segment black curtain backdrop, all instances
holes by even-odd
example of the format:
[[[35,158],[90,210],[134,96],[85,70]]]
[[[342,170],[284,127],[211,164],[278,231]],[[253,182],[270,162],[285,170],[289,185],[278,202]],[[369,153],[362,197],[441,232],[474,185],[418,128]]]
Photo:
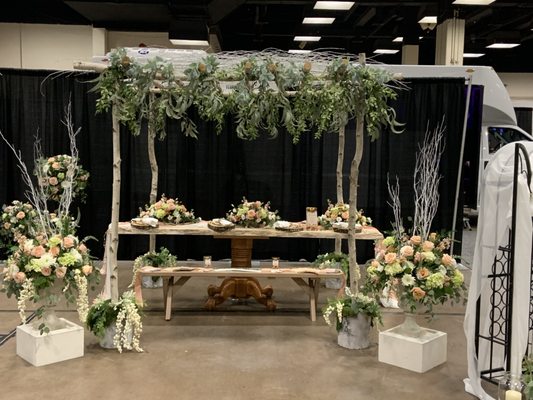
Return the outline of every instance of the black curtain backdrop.
[[[533,110],[532,108],[524,107],[515,107],[514,109],[516,114],[518,126],[524,130],[529,133],[531,133],[532,127],[532,122]]]
[[[293,145],[289,136],[282,130],[276,139],[263,137],[255,141],[242,141],[234,134],[231,117],[227,118],[226,129],[216,136],[212,125],[203,122],[194,116],[199,128],[199,139],[183,137],[175,121],[169,121],[167,139],[156,144],[160,192],[172,197],[177,197],[204,219],[219,217],[245,196],[250,200],[269,201],[285,220],[305,220],[305,206],[317,206],[320,214],[327,206],[327,199],[335,200],[335,170],[338,138],[336,134],[329,133],[316,141],[311,134],[303,136],[299,144]],[[96,74],[75,72],[52,75],[47,71],[0,69],[0,130],[21,151],[29,169],[33,168],[33,144],[36,133],[41,137],[45,156],[68,153],[68,136],[61,123],[65,107],[71,98],[74,123],[83,128],[77,140],[82,166],[91,173],[87,202],[79,205],[82,217],[79,236],[94,235],[100,242],[91,244],[92,254],[102,257],[104,233],[110,221],[112,177],[112,143],[110,114],[95,114],[96,93],[89,92]],[[405,218],[412,216],[412,181],[417,143],[424,136],[428,122],[431,129],[444,118],[447,127],[446,148],[441,163],[442,182],[439,212],[434,222],[435,229],[451,229],[454,195],[465,100],[463,79],[417,79],[408,82],[410,89],[401,91],[394,104],[399,120],[406,123],[404,132],[400,135],[383,132],[380,139],[372,143],[366,138],[361,170],[358,204],[380,230],[389,230],[392,213],[387,204],[388,198],[386,184],[387,174],[399,176],[402,189],[401,195]],[[122,176],[120,220],[127,221],[138,214],[138,209],[148,201],[150,177],[146,143],[146,128],[138,138],[121,129]],[[317,254],[334,249],[332,240],[271,239],[255,241],[254,258],[277,256],[292,260],[305,259],[313,261]],[[166,246],[181,259],[198,259],[209,253],[216,259],[230,257],[230,248],[228,240],[203,237],[158,237],[158,246]],[[16,199],[24,200],[24,188],[13,156],[5,144],[0,143],[0,205]],[[147,251],[148,240],[146,236],[120,236],[119,259],[131,259]],[[344,172],[348,174],[355,145],[354,123],[347,127],[347,146]],[[359,243],[359,262],[372,257],[372,244]],[[346,201],[348,197],[348,175],[344,184]]]

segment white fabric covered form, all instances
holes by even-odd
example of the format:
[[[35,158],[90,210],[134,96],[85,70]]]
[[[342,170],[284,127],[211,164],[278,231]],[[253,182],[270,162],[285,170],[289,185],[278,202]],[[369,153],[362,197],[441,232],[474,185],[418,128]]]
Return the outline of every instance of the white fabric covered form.
[[[480,371],[488,368],[490,354],[487,340],[480,339],[479,359],[476,357],[475,338],[476,304],[481,295],[480,314],[480,334],[488,336],[491,306],[489,297],[491,292],[489,275],[499,248],[508,244],[509,229],[511,229],[515,143],[510,143],[497,152],[487,166],[484,175],[479,214],[478,227],[466,313],[464,323],[464,329],[467,340],[468,376],[465,380],[465,390],[483,400],[493,399],[481,387]],[[531,209],[531,194],[526,175],[523,173],[518,176],[516,222],[516,238],[514,249],[514,282],[512,330],[511,373],[521,373],[521,361],[527,349],[530,295],[532,234]],[[506,366],[502,346],[497,346],[498,350],[493,353],[493,366]],[[533,165],[533,142],[521,142],[525,146]],[[504,314],[500,319],[506,319]]]

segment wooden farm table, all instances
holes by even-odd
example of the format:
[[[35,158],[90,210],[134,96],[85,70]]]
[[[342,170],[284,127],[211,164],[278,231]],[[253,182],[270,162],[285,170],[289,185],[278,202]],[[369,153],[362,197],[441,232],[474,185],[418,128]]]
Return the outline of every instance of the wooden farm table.
[[[321,229],[315,230],[306,229],[301,231],[290,232],[269,228],[248,228],[236,227],[231,230],[223,232],[217,232],[208,228],[206,220],[191,224],[160,224],[157,228],[147,229],[141,229],[134,227],[128,222],[119,222],[118,229],[118,235],[175,235],[208,236],[219,238],[231,239],[231,267],[236,268],[251,268],[251,263],[253,239],[283,238],[333,239],[339,238],[348,240],[348,234]],[[110,245],[111,241],[108,235],[106,242],[106,252],[104,265],[106,276],[104,293],[118,292],[117,269],[113,264],[114,257],[109,256],[111,249]],[[247,290],[244,286],[258,286],[253,291],[263,291],[258,282],[252,277],[241,280],[238,287],[232,284],[232,292],[224,284],[214,290],[227,297],[235,297],[237,293]],[[362,231],[354,236],[356,240],[378,240],[383,239],[383,235],[375,227],[363,227]]]
[[[171,320],[173,290],[175,286],[178,290],[192,277],[204,277],[225,278],[220,287],[239,287],[243,289],[242,293],[237,293],[239,298],[253,297],[271,311],[275,310],[276,305],[272,298],[273,289],[269,286],[260,289],[249,283],[250,278],[274,278],[290,278],[308,294],[309,301],[310,317],[312,321],[316,321],[316,311],[320,285],[320,279],[327,278],[342,278],[345,285],[345,275],[340,269],[292,268],[250,268],[244,269],[222,268],[185,267],[164,268],[142,267],[137,273],[135,284],[136,300],[142,304],[142,286],[141,282],[143,276],[157,276],[163,278],[163,296],[165,315],[165,320]],[[211,310],[226,299],[223,293],[221,294],[215,285],[210,285],[208,289],[208,299],[204,307]],[[241,281],[248,281],[247,285],[240,285]]]

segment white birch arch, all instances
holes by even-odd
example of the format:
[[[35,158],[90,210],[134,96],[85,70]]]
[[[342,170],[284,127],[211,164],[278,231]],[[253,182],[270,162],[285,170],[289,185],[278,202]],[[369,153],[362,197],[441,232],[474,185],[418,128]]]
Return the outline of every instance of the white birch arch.
[[[489,336],[489,330],[491,306],[490,301],[490,274],[499,246],[507,246],[512,216],[513,186],[515,142],[505,146],[496,153],[484,172],[477,235],[472,268],[472,274],[464,323],[464,329],[467,341],[468,377],[464,381],[466,391],[483,400],[492,400],[493,398],[485,392],[481,385],[480,372],[488,368],[490,354],[489,343],[485,340],[479,340],[479,356],[476,356],[475,337],[476,313],[476,303],[480,298],[479,331],[481,335]],[[531,197],[525,172],[518,175],[515,240],[514,253],[514,271],[512,308],[513,312],[512,319],[511,372],[520,375],[522,359],[526,351],[528,339],[531,269],[531,254],[532,244]],[[497,346],[502,350],[493,354],[493,365],[505,365],[503,346]],[[524,145],[531,161],[533,161],[533,142],[518,142]]]

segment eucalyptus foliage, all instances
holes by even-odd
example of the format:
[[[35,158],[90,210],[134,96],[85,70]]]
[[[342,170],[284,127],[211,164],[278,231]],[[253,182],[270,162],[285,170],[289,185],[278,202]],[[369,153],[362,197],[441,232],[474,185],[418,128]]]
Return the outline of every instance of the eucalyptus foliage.
[[[142,120],[148,120],[158,136],[162,139],[166,133],[166,117],[179,120],[181,131],[188,136],[197,137],[198,130],[189,115],[191,108],[195,109],[203,120],[214,123],[217,133],[221,132],[228,115],[233,115],[236,123],[236,134],[243,139],[255,139],[265,130],[272,138],[277,135],[280,127],[284,127],[296,143],[304,132],[313,132],[317,139],[325,132],[336,131],[353,118],[364,118],[368,134],[375,140],[383,126],[398,134],[400,125],[396,120],[395,112],[388,104],[389,100],[396,98],[396,85],[392,75],[385,70],[366,65],[354,64],[343,58],[333,59],[322,74],[313,74],[311,61],[280,63],[268,57],[254,56],[244,59],[236,65],[222,68],[214,55],[209,55],[199,62],[191,64],[184,72],[184,76],[176,76],[172,65],[157,57],[142,65],[128,56],[123,48],[111,53],[109,67],[97,78],[95,90],[100,94],[97,103],[97,112],[108,111],[113,104],[120,122],[127,126],[134,135],[139,134]],[[221,82],[231,82],[231,90],[223,90]],[[157,96],[149,96],[154,91]]]

